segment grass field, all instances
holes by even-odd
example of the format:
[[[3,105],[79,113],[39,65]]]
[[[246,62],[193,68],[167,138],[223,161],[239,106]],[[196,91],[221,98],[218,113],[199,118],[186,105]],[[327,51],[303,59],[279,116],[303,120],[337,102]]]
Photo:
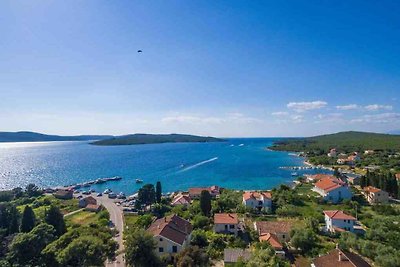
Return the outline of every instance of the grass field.
[[[82,210],[70,216],[66,217],[65,221],[66,221],[67,226],[78,225],[88,225],[88,224],[97,222],[99,218],[98,214],[96,213]]]

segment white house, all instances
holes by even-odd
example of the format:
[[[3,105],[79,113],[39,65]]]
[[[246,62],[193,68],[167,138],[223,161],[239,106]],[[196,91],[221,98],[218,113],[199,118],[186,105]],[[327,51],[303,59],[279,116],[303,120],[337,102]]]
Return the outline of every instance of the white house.
[[[272,204],[272,197],[270,192],[244,192],[243,195],[243,205],[250,208],[267,211],[271,210]]]
[[[332,176],[333,177],[327,177],[322,179],[315,183],[314,187],[312,190],[316,192],[322,196],[324,200],[329,201],[333,203],[337,203],[343,200],[350,199],[351,199],[353,194],[352,193],[347,184],[341,180]]]
[[[347,231],[354,232],[354,227],[356,220],[353,216],[346,214],[342,211],[338,210],[327,210],[329,211],[324,211],[325,217],[325,230],[328,232],[342,232]]]
[[[332,148],[328,154],[326,155],[329,157],[336,157],[337,155],[337,153],[336,148]]]
[[[176,215],[171,215],[166,217],[158,219],[151,224],[147,231],[152,234],[155,241],[157,245],[156,249],[156,253],[160,256],[164,254],[178,253],[190,244],[191,234],[193,227],[189,222],[182,218]]]
[[[389,201],[389,197],[388,192],[382,190],[375,187],[369,186],[366,187],[362,189],[364,190],[362,192],[365,197],[370,204],[386,203]]]
[[[228,233],[232,234],[237,235],[239,227],[239,222],[238,215],[235,213],[217,213],[215,214],[214,215],[214,231],[217,233]]]

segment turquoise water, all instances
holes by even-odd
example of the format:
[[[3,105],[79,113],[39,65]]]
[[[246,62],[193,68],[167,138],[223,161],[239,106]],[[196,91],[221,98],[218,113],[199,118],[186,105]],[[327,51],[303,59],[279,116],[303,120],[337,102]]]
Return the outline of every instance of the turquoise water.
[[[216,185],[223,187],[235,189],[269,189],[282,183],[286,183],[292,181],[291,171],[280,169],[281,166],[303,166],[302,158],[292,156],[285,152],[269,151],[265,149],[277,139],[269,138],[260,138],[258,139],[230,139],[226,142],[216,143],[195,143],[161,144],[126,146],[96,146],[90,145],[86,142],[56,142],[34,143],[0,143],[0,189],[7,189],[32,183],[44,187],[66,185],[83,182],[105,177],[122,176],[122,180],[94,186],[95,190],[103,190],[108,187],[115,191],[129,194],[136,191],[140,186],[134,182],[136,178],[143,179],[145,183],[154,183],[159,180],[162,184],[164,192],[179,190],[185,190],[189,187]]]

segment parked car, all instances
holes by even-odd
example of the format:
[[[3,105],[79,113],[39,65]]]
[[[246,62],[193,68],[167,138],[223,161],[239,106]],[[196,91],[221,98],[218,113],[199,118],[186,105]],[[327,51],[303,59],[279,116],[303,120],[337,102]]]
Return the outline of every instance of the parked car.
[[[118,196],[114,193],[109,193],[108,196],[108,198],[113,199],[114,199]]]
[[[103,195],[100,191],[97,195],[97,197],[101,197]]]

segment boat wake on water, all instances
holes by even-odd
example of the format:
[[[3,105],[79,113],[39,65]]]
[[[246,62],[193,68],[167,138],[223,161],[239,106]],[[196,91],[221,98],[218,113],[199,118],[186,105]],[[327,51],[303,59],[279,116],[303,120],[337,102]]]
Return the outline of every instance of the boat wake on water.
[[[217,158],[219,157],[216,157],[203,161],[200,162],[189,166],[183,169],[178,171],[177,173],[180,173],[185,172],[189,170],[193,169],[205,164],[212,162],[219,159]]]

